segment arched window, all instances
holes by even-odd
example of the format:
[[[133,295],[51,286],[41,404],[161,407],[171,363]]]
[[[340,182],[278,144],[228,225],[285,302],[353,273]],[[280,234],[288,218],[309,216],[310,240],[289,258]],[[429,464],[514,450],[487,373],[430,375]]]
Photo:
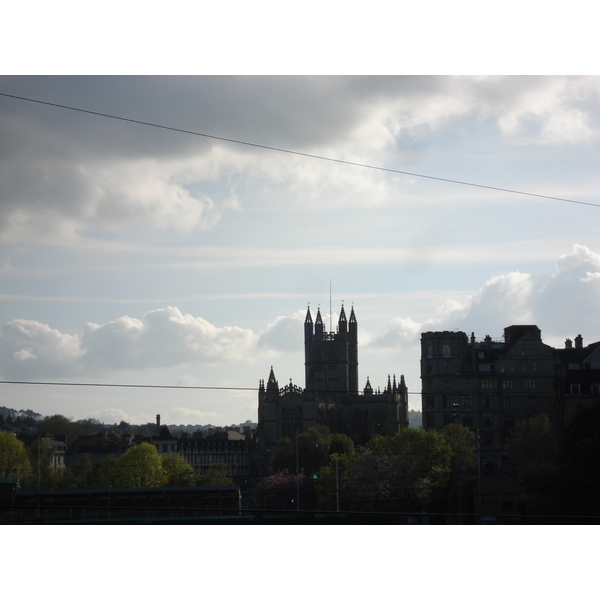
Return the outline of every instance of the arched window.
[[[445,358],[450,358],[451,354],[451,352],[450,345],[446,344],[442,346],[442,357]]]

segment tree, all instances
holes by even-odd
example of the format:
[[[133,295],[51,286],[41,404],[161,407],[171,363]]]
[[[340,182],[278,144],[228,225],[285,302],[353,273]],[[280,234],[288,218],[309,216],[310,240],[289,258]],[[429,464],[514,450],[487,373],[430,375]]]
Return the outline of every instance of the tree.
[[[329,453],[329,463],[318,470],[315,486],[319,502],[324,506],[331,510],[340,506],[344,503],[345,499],[339,483],[344,481],[351,466],[356,461],[356,450],[353,440],[345,434],[332,434],[328,451]]]
[[[102,462],[96,471],[93,476],[93,486],[102,489],[116,488],[120,487],[120,481],[119,477],[120,473],[118,459],[113,456],[107,456]]]
[[[17,477],[24,479],[30,477],[31,473],[30,461],[24,444],[13,434],[8,432],[0,431],[0,477],[4,478],[11,477]]]
[[[443,488],[449,479],[452,450],[441,433],[419,429],[407,428],[399,431],[390,438],[375,436],[344,468],[343,479],[340,484],[344,502],[349,509],[356,510],[381,511],[420,511],[427,507],[434,498],[434,490]]]
[[[578,412],[572,419],[567,428],[562,450],[562,462],[560,470],[560,478],[559,495],[563,514],[575,515],[583,517],[581,523],[597,522],[600,515],[600,509],[598,500],[600,496],[600,479],[598,475],[600,471],[600,402]],[[595,517],[595,521],[590,521],[589,516]]]
[[[55,415],[47,416],[38,422],[37,430],[39,435],[43,436],[52,437],[60,435],[64,435],[67,442],[71,442],[85,431],[85,426],[78,422],[73,422],[71,418],[66,417],[62,415],[57,414]]]
[[[168,487],[190,487],[196,485],[197,476],[196,471],[185,459],[182,454],[169,454],[162,457],[162,464],[165,475],[165,481],[164,485]]]
[[[24,487],[25,489],[34,490],[41,490],[52,491],[60,488],[63,473],[55,472],[51,466],[53,459],[54,450],[41,438],[36,438],[28,448],[28,454],[31,467],[31,476],[27,478]]]
[[[448,423],[442,431],[442,435],[450,446],[454,455],[455,471],[459,465],[461,475],[464,476],[472,472],[477,465],[475,435],[471,430],[461,424]]]
[[[353,441],[348,435],[336,433],[331,435],[330,442],[328,450],[329,455],[341,455],[348,454],[352,455],[355,451],[355,446]]]
[[[329,463],[329,449],[332,437],[328,428],[321,425],[318,425],[298,434],[296,439],[284,438],[277,443],[277,452],[273,461],[273,470],[278,471],[286,469],[291,473],[295,473],[298,467],[299,472],[309,476],[313,475],[322,467]],[[341,443],[340,439],[335,443]]]
[[[232,486],[234,483],[230,476],[230,469],[228,465],[224,463],[213,463],[209,468],[207,475],[201,476],[198,480],[198,484],[204,486]]]
[[[64,485],[66,489],[89,489],[92,485],[93,466],[88,455],[81,455],[64,476]]]
[[[155,446],[149,443],[144,442],[127,450],[122,456],[117,459],[116,464],[118,470],[117,479],[119,487],[130,488],[159,487],[164,483],[165,479],[161,456],[158,453]]]
[[[540,414],[528,420],[517,424],[513,432],[508,436],[505,447],[509,459],[521,479],[528,480],[544,477],[553,471],[555,467],[556,451],[556,440],[553,426],[547,415]]]
[[[260,508],[264,508],[282,510],[297,510],[297,504],[298,496],[300,496],[300,505],[303,506],[303,500],[307,499],[307,489],[309,481],[304,474],[294,475],[290,475],[284,472],[280,472],[262,480],[256,488],[255,505]]]

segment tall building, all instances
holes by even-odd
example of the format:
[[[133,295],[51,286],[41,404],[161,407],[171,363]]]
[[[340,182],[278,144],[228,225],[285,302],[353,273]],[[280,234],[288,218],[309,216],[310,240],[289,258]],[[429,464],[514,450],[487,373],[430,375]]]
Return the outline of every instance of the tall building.
[[[560,361],[556,369],[556,394],[555,403],[556,429],[559,449],[562,448],[568,425],[575,415],[586,409],[600,402],[600,342],[596,342],[584,347],[582,335],[578,335],[575,339],[575,346],[570,338],[565,341],[565,347],[556,351],[558,357]]]
[[[368,378],[361,394],[359,390],[358,361],[358,324],[353,307],[348,319],[342,304],[336,332],[326,332],[319,308],[314,321],[309,307],[304,324],[305,366],[305,389],[290,383],[280,388],[272,366],[267,381],[261,380],[259,386],[259,408],[257,436],[258,445],[263,453],[274,453],[278,439],[286,437],[293,438],[296,434],[318,424],[327,426],[332,432],[346,434],[359,444],[376,434],[390,436],[403,427],[408,427],[408,392],[403,375],[399,381],[389,376],[384,391],[375,393]]]
[[[421,337],[422,412],[424,429],[440,430],[449,423],[459,423],[477,432],[479,436],[480,457],[482,464],[504,468],[508,467],[503,450],[506,439],[517,423],[544,412],[553,418],[556,355],[554,348],[543,343],[540,329],[534,325],[514,325],[504,329],[504,338],[496,341],[489,336],[477,341],[473,333],[470,338],[463,332],[425,332]]]

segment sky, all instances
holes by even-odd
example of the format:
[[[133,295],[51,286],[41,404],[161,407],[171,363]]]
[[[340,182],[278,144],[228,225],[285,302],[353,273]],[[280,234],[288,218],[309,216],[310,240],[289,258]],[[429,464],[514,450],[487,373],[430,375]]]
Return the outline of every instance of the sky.
[[[515,324],[538,324],[544,342],[557,347],[580,333],[586,344],[599,340],[600,260],[599,221],[600,78],[596,76],[0,76],[0,93],[163,126],[155,127],[0,95],[0,380],[9,381],[185,386],[223,389],[174,389],[0,384],[0,405],[105,422],[149,423],[159,412],[163,423],[228,425],[257,420],[257,387],[272,366],[280,384],[304,385],[303,322],[308,306],[335,329],[341,305],[354,308],[359,326],[359,385],[385,386],[388,375],[405,376],[412,408],[420,410],[420,336],[423,331],[455,330],[501,338],[504,327]]]

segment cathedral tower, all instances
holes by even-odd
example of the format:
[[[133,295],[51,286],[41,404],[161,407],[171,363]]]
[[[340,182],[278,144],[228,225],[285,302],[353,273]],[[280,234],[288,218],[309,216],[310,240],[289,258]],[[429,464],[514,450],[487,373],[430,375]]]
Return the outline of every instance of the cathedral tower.
[[[321,391],[343,393],[358,393],[358,327],[353,307],[351,312],[349,322],[346,316],[344,306],[342,305],[338,322],[337,333],[325,331],[321,314],[318,308],[314,328],[309,307],[305,320],[305,381],[306,389],[310,391]]]

